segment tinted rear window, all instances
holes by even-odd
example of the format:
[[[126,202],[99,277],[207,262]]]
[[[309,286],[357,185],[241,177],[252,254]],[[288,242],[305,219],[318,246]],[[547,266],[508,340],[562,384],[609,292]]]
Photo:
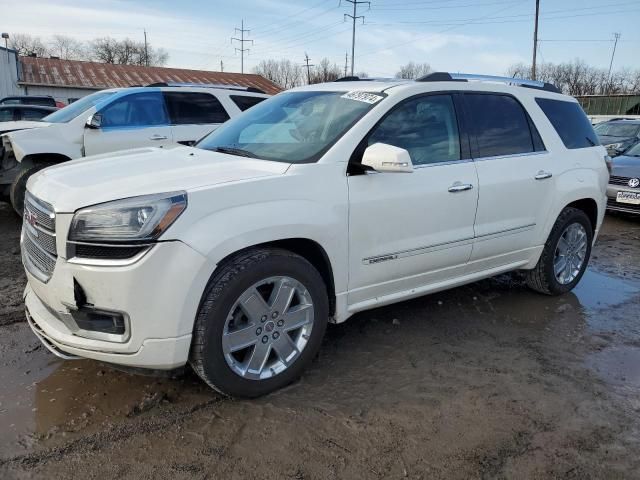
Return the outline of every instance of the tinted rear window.
[[[261,102],[267,98],[262,97],[246,96],[236,96],[232,95],[230,97],[232,100],[241,111],[244,111],[253,106]]]
[[[542,98],[536,98],[536,101],[547,117],[562,140],[566,148],[570,149],[587,148],[600,144],[591,124],[584,112],[582,108],[578,103],[565,101]]]
[[[223,123],[229,119],[229,115],[216,97],[207,93],[183,92],[164,92],[172,124],[208,124]]]
[[[520,103],[512,97],[506,95],[484,94],[465,94],[464,96],[471,118],[471,127],[475,135],[477,143],[477,150],[476,157],[486,157],[510,155],[532,152],[536,150],[530,128],[529,119]]]

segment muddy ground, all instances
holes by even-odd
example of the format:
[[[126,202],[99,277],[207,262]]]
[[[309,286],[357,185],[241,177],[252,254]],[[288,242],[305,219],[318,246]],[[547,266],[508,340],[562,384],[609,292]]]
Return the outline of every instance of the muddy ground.
[[[19,223],[4,205],[0,210],[0,478],[169,478],[174,479],[255,478],[572,478],[640,478],[640,219],[608,216],[587,274],[573,293],[553,299],[528,291],[517,276],[504,276],[442,293],[360,314],[345,324],[330,327],[319,356],[302,380],[284,390],[253,402],[225,399],[209,390],[190,372],[180,379],[160,379],[130,375],[92,361],[60,361],[39,345],[23,320],[21,294],[24,284],[18,249]]]

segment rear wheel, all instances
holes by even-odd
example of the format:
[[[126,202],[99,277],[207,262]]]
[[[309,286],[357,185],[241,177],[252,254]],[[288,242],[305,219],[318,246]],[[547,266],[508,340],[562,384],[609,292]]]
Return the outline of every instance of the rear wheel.
[[[552,295],[557,295],[565,293],[573,289],[580,280],[586,269],[590,257],[593,238],[593,230],[590,220],[583,211],[569,207],[564,210],[557,219],[546,243],[540,258],[535,268],[527,272],[526,280],[529,287],[541,293]]]
[[[9,191],[10,201],[11,204],[18,215],[22,216],[24,211],[24,202],[26,191],[26,185],[29,178],[37,172],[49,166],[54,165],[51,163],[40,163],[30,167],[24,168],[19,172],[11,186]]]
[[[225,394],[241,397],[254,397],[266,394],[284,386],[299,377],[318,351],[325,331],[328,317],[328,299],[325,285],[318,271],[304,258],[284,250],[274,249],[254,249],[234,257],[221,266],[209,282],[197,316],[190,358],[190,363],[198,375],[213,388]]]

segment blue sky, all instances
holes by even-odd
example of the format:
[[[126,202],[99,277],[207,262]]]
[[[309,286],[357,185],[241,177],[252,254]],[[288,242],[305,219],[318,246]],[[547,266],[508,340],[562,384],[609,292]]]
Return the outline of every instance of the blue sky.
[[[302,64],[306,51],[313,62],[325,57],[343,66],[345,54],[351,47],[351,24],[343,21],[343,14],[350,12],[351,4],[337,0],[304,0],[293,2],[278,0],[245,0],[223,1],[185,0],[108,0],[89,2],[85,0],[33,1],[0,0],[0,31],[29,33],[43,37],[59,33],[86,40],[99,36],[128,37],[142,40],[144,28],[152,44],[166,49],[170,53],[169,66],[188,68],[218,70],[222,59],[226,71],[240,71],[240,59],[229,39],[243,18],[254,44],[245,60],[245,72],[266,58],[287,58]],[[430,63],[436,70],[497,74],[504,74],[508,65],[517,62],[531,62],[534,0],[372,0],[370,9],[361,4],[358,14],[365,15],[365,22],[357,24],[356,71],[365,71],[374,76],[392,76],[401,64],[411,61]],[[621,32],[614,67],[640,68],[640,0],[541,0],[540,41],[539,60],[559,62],[580,58],[596,66],[607,68],[611,56],[613,32]]]

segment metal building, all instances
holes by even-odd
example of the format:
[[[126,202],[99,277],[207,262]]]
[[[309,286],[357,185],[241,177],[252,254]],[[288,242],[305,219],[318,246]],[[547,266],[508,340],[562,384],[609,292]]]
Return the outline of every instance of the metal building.
[[[49,95],[66,104],[70,103],[92,92],[107,88],[134,86],[162,82],[225,84],[259,88],[269,94],[279,93],[281,89],[273,83],[260,75],[155,67],[109,64],[48,58],[18,56],[14,50],[7,50],[0,47],[1,56],[0,63],[0,98],[9,95]]]

